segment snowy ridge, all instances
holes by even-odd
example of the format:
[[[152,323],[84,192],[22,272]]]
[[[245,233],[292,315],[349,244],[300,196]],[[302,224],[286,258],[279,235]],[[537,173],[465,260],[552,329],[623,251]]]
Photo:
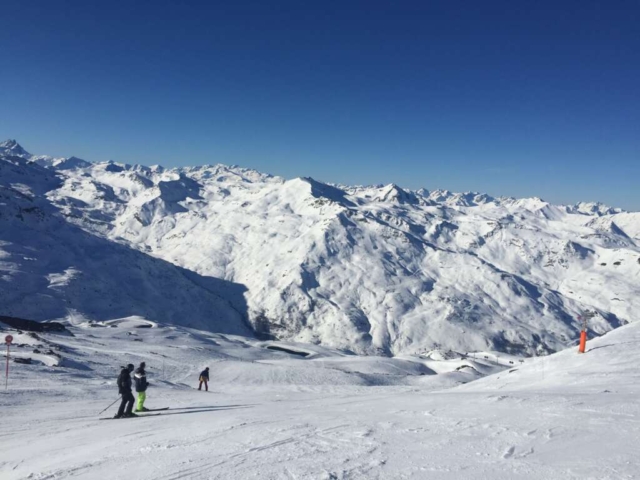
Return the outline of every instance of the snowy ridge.
[[[69,312],[91,319],[104,319],[140,313],[152,320],[236,333],[252,328],[258,335],[324,345],[360,353],[389,355],[423,353],[440,348],[464,352],[492,350],[522,354],[539,354],[557,350],[573,342],[578,334],[577,315],[588,308],[599,312],[590,325],[590,334],[601,334],[635,319],[640,305],[640,214],[624,212],[597,204],[554,206],[540,199],[495,198],[479,193],[408,191],[398,186],[352,187],[329,185],[307,178],[287,180],[243,168],[220,165],[173,169],[45,157],[32,157],[16,143],[3,142],[5,156],[0,159],[0,184],[4,189],[0,241],[0,296],[4,314],[44,319],[63,317]],[[88,239],[127,255],[143,255],[134,267],[146,279],[163,277],[148,270],[147,262],[169,266],[198,279],[190,294],[173,286],[174,279],[149,288],[157,296],[142,298],[128,306],[117,301],[129,280],[132,261],[124,260],[129,269],[84,261],[79,253]],[[85,274],[97,283],[109,277],[99,294],[114,299],[108,303],[87,301],[75,290]],[[149,299],[162,297],[167,291],[184,295],[169,315],[163,301]],[[199,301],[202,284],[226,308],[206,306]],[[35,235],[49,236],[49,243],[33,242],[20,251],[20,240]],[[37,216],[25,203],[38,203]],[[72,233],[53,237],[58,228]]]

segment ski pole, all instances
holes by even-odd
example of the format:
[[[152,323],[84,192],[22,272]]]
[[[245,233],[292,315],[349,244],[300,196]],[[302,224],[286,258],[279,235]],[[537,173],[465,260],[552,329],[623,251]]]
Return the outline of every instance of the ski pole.
[[[119,397],[107,407],[98,414],[99,415],[101,414],[113,405],[119,400],[120,400],[120,397]]]

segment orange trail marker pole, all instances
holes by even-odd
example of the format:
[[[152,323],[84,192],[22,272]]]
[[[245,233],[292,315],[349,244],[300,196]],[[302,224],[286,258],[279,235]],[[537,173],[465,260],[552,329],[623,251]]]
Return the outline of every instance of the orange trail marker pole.
[[[587,325],[588,319],[593,318],[598,314],[594,311],[587,311],[580,316],[578,316],[578,320],[582,320],[582,328],[580,334],[579,353],[585,353],[587,337]]]
[[[586,344],[587,336],[587,332],[583,329],[580,334],[579,354],[580,353],[585,353]]]

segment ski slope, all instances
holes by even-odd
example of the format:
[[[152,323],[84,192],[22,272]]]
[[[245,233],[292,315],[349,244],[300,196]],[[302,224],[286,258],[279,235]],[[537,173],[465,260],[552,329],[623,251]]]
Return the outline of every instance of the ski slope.
[[[0,393],[0,476],[3,480],[71,478],[102,479],[251,479],[630,479],[639,477],[640,405],[640,323],[629,324],[589,342],[587,354],[577,355],[575,347],[546,357],[527,359],[508,357],[498,362],[470,358],[462,359],[453,352],[435,351],[426,356],[362,357],[319,346],[289,342],[270,342],[158,324],[137,316],[107,321],[67,324],[72,335],[47,333],[34,336],[4,328],[2,334],[14,333],[17,354],[34,357],[33,365],[13,364],[8,391]],[[147,402],[148,408],[171,406],[171,410],[146,418],[100,421],[98,413],[116,398],[115,378],[122,363],[147,361],[150,386]],[[197,374],[207,365],[211,368],[210,392],[196,391]],[[33,349],[56,352],[57,366],[33,354]],[[101,417],[114,415],[117,404]],[[267,348],[274,346],[297,354]]]

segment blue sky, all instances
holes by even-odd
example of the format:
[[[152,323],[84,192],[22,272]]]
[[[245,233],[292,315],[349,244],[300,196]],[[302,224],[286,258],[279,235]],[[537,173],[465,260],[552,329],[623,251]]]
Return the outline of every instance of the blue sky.
[[[0,33],[0,138],[16,138],[29,152],[170,166],[218,163],[236,164],[288,177],[310,176],[324,181],[351,184],[396,183],[405,187],[487,192],[494,195],[537,196],[558,203],[595,200],[640,211],[640,2],[627,0],[612,2],[573,1],[505,2],[422,1],[222,2],[83,2],[3,0]]]

